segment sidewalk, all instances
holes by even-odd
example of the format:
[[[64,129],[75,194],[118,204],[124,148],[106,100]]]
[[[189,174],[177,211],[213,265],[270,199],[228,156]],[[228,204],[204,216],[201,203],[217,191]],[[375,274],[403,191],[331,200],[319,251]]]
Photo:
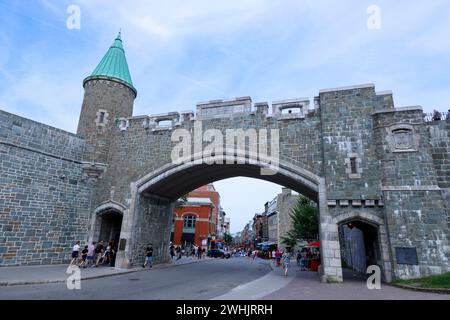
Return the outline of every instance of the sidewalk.
[[[214,298],[211,300],[258,300],[287,286],[290,282],[294,280],[295,276],[292,272],[287,276],[284,276],[284,270],[280,267],[276,267],[273,262],[259,259],[260,260],[256,263],[269,264],[272,269],[267,275],[248,283],[238,286],[225,294]]]
[[[26,285],[52,283],[65,282],[72,273],[65,273],[68,269],[68,264],[63,265],[49,265],[27,266],[0,267],[0,287],[3,286]],[[81,268],[81,280],[93,279],[113,276],[148,270],[148,268],[144,269],[140,266],[129,269],[124,269],[106,266],[98,266],[100,267]],[[210,258],[206,258],[200,260],[182,257],[182,259],[177,261],[174,258],[173,263],[166,263],[154,265],[152,269],[157,269],[173,267],[194,263],[197,263],[210,260]]]
[[[360,277],[351,275],[344,278],[344,283],[332,284],[320,283],[320,278],[318,272],[303,272],[294,267],[292,271],[295,276],[293,280],[284,287],[261,298],[264,300],[450,300],[450,295],[444,294],[417,292],[412,291],[395,287],[388,284],[381,284],[381,290],[370,290],[367,288],[366,281]]]

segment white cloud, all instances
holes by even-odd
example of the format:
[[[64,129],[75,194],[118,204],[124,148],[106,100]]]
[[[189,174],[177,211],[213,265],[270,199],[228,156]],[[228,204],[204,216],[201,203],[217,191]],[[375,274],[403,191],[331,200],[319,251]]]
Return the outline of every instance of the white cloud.
[[[55,79],[54,74],[30,73],[19,79],[16,79],[12,88],[0,96],[1,108],[5,110],[58,128],[62,128],[71,132],[76,132],[77,121],[81,109],[82,89],[80,85],[75,85],[62,79]],[[70,103],[76,101],[80,102],[76,104]]]

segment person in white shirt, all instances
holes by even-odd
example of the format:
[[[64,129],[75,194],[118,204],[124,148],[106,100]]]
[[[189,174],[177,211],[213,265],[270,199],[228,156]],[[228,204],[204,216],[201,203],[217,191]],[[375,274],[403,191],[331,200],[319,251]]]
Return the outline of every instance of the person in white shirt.
[[[73,246],[72,255],[72,259],[70,264],[77,264],[77,262],[79,258],[80,245],[80,241],[77,241],[75,245]]]

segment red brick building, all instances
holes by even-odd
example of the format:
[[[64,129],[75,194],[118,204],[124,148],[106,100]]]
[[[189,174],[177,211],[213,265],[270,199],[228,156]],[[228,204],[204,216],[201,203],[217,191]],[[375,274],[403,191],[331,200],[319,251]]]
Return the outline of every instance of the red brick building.
[[[174,245],[181,245],[188,246],[193,245],[202,246],[206,248],[210,242],[216,239],[217,229],[218,212],[220,205],[220,196],[211,183],[196,189],[188,194],[187,202],[180,207],[174,210],[174,217],[172,229],[172,241]]]

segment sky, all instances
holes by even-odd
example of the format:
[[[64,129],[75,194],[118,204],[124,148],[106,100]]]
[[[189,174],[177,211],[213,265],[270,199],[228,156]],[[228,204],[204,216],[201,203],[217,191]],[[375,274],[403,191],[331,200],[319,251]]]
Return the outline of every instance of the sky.
[[[0,109],[75,133],[83,97],[82,80],[92,72],[120,30],[133,82],[138,91],[133,115],[153,114],[196,109],[196,102],[250,96],[254,102],[273,101],[318,95],[319,89],[360,84],[375,83],[377,91],[392,90],[396,107],[421,105],[427,113],[435,109],[446,111],[450,105],[450,0],[409,1],[357,0],[340,1],[310,0],[169,1],[61,0],[12,1],[0,0]],[[262,211],[263,204],[281,191],[281,187],[262,182],[231,180],[215,184],[223,194],[223,206],[231,218],[233,232],[239,231],[256,211]],[[236,181],[243,187],[252,186],[251,198],[242,199],[241,188],[236,189]],[[80,10],[79,20],[73,23],[73,5]],[[370,8],[376,5],[376,14]]]

